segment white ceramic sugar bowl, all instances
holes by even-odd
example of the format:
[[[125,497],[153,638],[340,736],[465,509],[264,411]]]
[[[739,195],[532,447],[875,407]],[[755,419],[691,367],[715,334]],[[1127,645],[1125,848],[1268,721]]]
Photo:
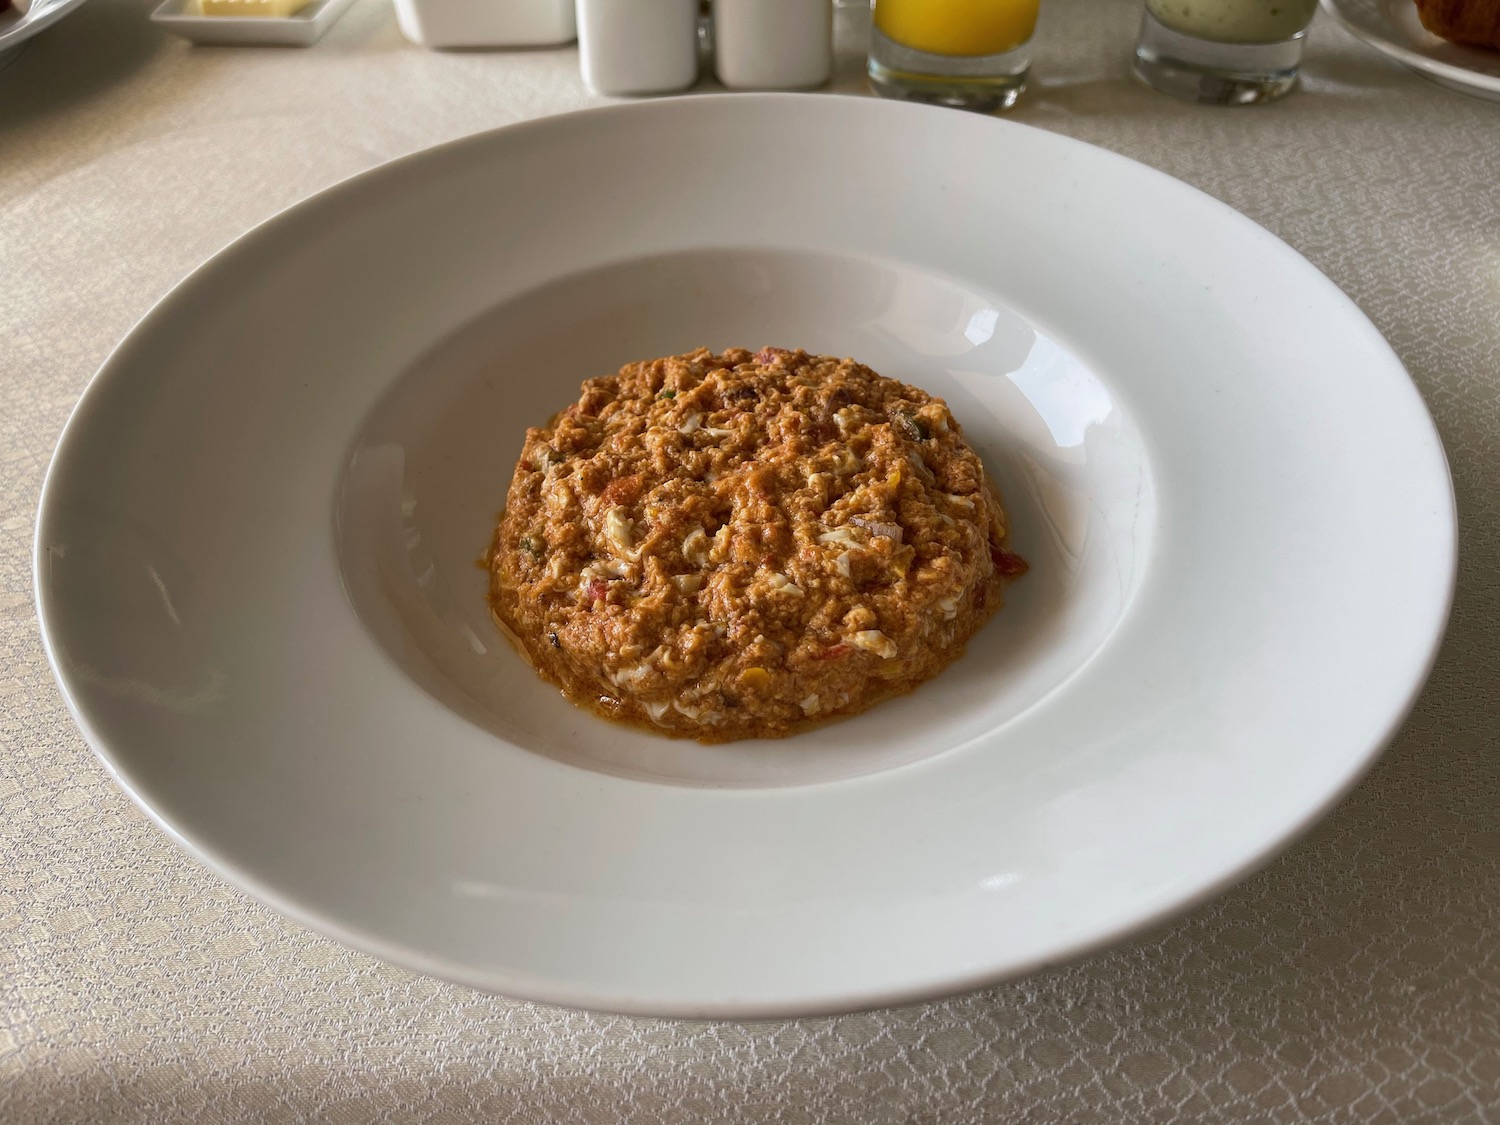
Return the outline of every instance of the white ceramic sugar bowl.
[[[832,68],[832,26],[833,8],[831,0],[712,0],[715,70],[720,81],[729,88],[768,89],[804,89],[821,85],[829,80]]]
[[[581,73],[587,85],[597,93],[607,95],[633,95],[667,93],[685,89],[697,80],[699,69],[699,0],[576,0]]]
[[[550,46],[571,42],[576,36],[574,0],[395,0],[399,26],[407,39],[429,48],[462,48]]]

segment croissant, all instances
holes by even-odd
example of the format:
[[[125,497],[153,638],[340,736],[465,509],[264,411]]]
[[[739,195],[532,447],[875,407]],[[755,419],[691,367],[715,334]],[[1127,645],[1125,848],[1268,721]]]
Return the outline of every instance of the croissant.
[[[1456,43],[1500,50],[1500,0],[1416,0],[1420,21],[1427,30],[1440,37]]]

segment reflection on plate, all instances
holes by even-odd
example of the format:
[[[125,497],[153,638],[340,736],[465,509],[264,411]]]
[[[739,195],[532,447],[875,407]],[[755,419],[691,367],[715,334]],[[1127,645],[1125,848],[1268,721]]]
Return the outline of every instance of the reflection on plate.
[[[1356,36],[1439,85],[1486,100],[1500,101],[1500,52],[1449,43],[1423,28],[1413,0],[1321,0],[1322,6]]]
[[[1007,122],[870,99],[739,94],[633,104],[516,126],[421,153],[359,177],[273,219],[199,270],[135,329],[94,381],[65,433],[45,488],[36,544],[39,604],[48,651],[86,737],[138,801],[204,861],[271,905],[363,950],[476,987],[558,1003],[643,1013],[744,1016],[828,1011],[925,997],[1012,976],[1121,938],[1220,889],[1272,855],[1351,785],[1397,728],[1429,668],[1446,618],[1454,564],[1454,510],[1442,450],[1418,395],[1386,343],[1336,287],[1263,229],[1183,184],[1099,149]],[[484,608],[483,550],[526,424],[573,398],[578,382],[635,358],[751,342],[846,354],[947,397],[1008,498],[1015,546],[1034,566],[962,661],[911,695],[786,742],[700,747],[609,724],[564,703],[495,635]]]

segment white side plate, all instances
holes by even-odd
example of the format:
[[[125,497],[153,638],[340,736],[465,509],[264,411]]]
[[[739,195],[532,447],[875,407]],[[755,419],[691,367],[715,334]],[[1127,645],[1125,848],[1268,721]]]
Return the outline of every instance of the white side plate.
[[[1383,53],[1401,62],[1421,76],[1455,91],[1490,101],[1500,101],[1500,52],[1450,43],[1427,31],[1422,25],[1413,0],[1321,0],[1322,6],[1352,33]]]
[[[1204,898],[1262,863],[1345,793],[1397,729],[1432,663],[1453,591],[1455,520],[1446,463],[1430,418],[1397,358],[1355,306],[1307,262],[1251,221],[1175,180],[1097,148],[1004,121],[868,99],[736,94],[645,103],[542,120],[443,146],[362,175],[282,214],[210,261],[148,315],[108,361],[69,422],[45,487],[36,545],[39,603],[47,649],[86,737],[126,788],[189,850],[264,901],[363,950],[473,986],[556,1003],[644,1013],[761,1017],[891,1003],[977,986],[1113,942]],[[947,397],[1007,496],[1017,548],[1034,567],[964,659],[914,694],[794,739],[706,748],[621,728],[574,709],[526,669],[487,621],[481,555],[525,430],[575,397],[579,381],[645,355],[770,343],[854,356]]]
[[[81,5],[85,0],[36,0],[25,13],[10,7],[0,11],[0,54],[9,57],[7,53]]]

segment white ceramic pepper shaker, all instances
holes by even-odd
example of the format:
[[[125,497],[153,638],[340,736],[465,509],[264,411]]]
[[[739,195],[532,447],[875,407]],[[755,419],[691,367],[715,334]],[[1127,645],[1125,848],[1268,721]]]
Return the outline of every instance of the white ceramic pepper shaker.
[[[794,89],[815,87],[829,81],[832,68],[832,0],[712,0],[716,71],[721,83],[730,88]]]
[[[696,81],[699,69],[698,48],[699,0],[576,0],[581,73],[588,86],[597,93],[607,95],[632,95],[666,93],[686,89]]]
[[[576,36],[574,0],[395,0],[399,26],[406,37],[417,44],[433,49],[454,48],[549,46],[570,43]]]

